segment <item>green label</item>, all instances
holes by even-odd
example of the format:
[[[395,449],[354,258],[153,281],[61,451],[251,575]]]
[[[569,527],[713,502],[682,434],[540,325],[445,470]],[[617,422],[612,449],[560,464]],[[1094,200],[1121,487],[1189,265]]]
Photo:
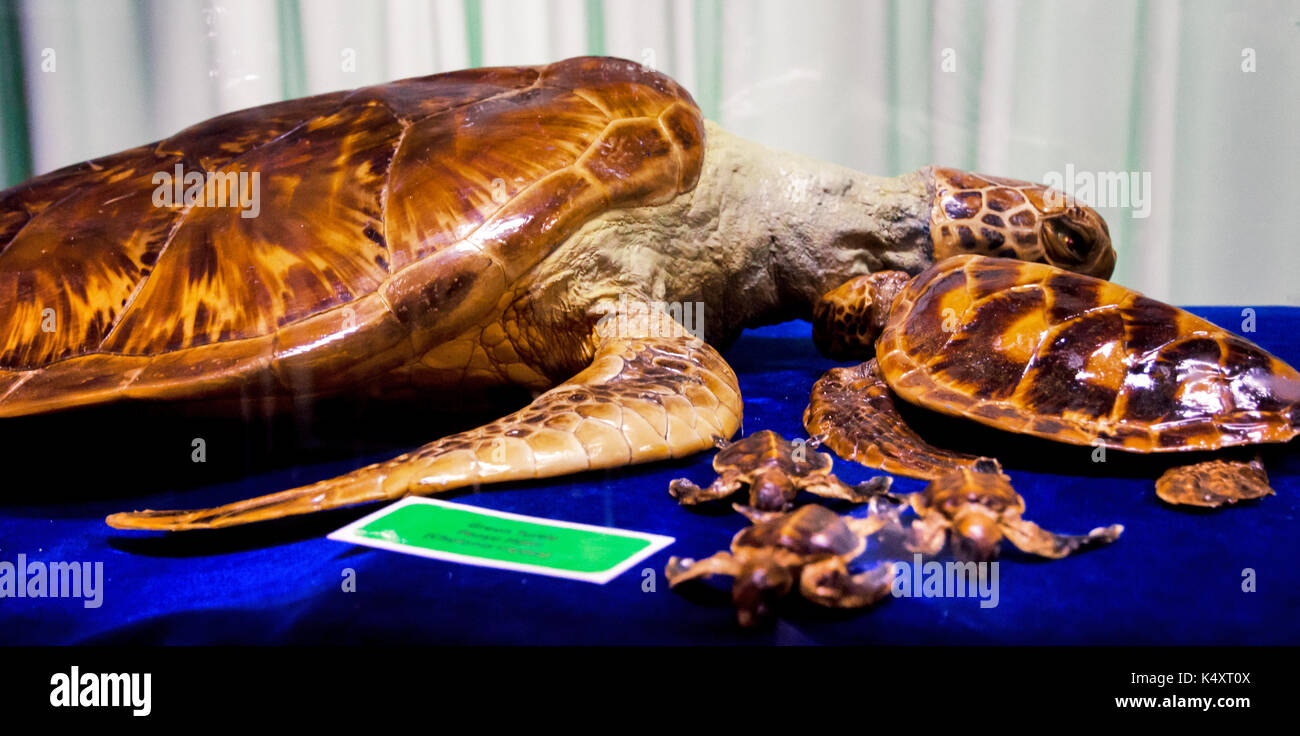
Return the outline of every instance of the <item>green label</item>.
[[[543,519],[422,498],[407,498],[328,535],[332,539],[450,561],[604,583],[622,573],[632,565],[672,543],[671,537]]]

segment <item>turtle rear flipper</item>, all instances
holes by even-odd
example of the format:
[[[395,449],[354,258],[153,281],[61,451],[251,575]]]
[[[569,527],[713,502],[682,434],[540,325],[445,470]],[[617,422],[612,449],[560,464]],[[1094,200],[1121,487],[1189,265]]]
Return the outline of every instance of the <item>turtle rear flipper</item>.
[[[804,425],[809,434],[824,436],[823,444],[845,459],[887,472],[922,479],[935,479],[962,467],[974,467],[979,458],[935,447],[927,443],[908,426],[895,406],[890,389],[881,376],[876,360],[872,359],[858,366],[831,369],[816,382],[804,418]]]
[[[740,425],[741,399],[735,374],[714,349],[665,316],[658,324],[676,325],[680,336],[599,336],[593,362],[570,380],[538,396],[530,405],[488,425],[445,437],[399,457],[303,487],[209,509],[185,511],[140,511],[110,515],[106,522],[117,528],[167,530],[218,528],[411,495],[428,495],[479,484],[549,477],[683,456],[712,447],[716,437],[731,437]],[[642,315],[628,319],[629,331],[646,335],[664,330],[639,328],[655,322]]]

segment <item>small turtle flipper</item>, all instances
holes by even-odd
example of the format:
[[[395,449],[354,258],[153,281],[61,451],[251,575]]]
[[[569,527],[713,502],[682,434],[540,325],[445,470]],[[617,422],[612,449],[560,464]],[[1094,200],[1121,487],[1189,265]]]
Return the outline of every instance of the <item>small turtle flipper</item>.
[[[1021,518],[1003,519],[1002,530],[1005,538],[1024,552],[1052,559],[1061,559],[1083,548],[1113,542],[1122,534],[1124,527],[1118,524],[1096,528],[1085,535],[1059,535],[1043,529],[1037,525]]]
[[[864,517],[845,516],[844,521],[856,535],[865,538],[887,529],[894,535],[906,533],[901,520],[901,513],[906,507],[906,501],[891,494],[882,492],[868,500],[868,514]]]
[[[741,399],[735,374],[715,350],[677,325],[681,332],[661,336],[665,324],[676,325],[666,314],[653,326],[654,315],[634,314],[625,321],[627,328],[615,336],[596,335],[593,363],[568,381],[538,396],[529,406],[488,425],[445,437],[405,455],[307,486],[210,509],[187,511],[141,511],[109,515],[107,524],[122,529],[182,530],[230,526],[411,495],[429,495],[464,487],[496,482],[542,478],[683,456],[714,447],[715,437],[730,437],[740,427]],[[627,333],[652,336],[628,338]]]
[[[1216,460],[1172,468],[1164,473],[1156,483],[1157,495],[1169,504],[1214,507],[1275,494],[1260,460],[1256,458],[1248,462]]]
[[[788,512],[782,511],[772,511],[760,509],[755,507],[738,503],[733,503],[732,506],[734,510],[749,519],[751,523],[756,525],[770,521],[786,514]]]
[[[941,449],[927,443],[909,427],[898,412],[890,390],[882,377],[877,362],[873,359],[856,367],[831,369],[815,383],[809,404],[804,414],[804,426],[811,436],[824,436],[823,443],[842,458],[891,473],[916,478],[933,480],[962,467],[974,467],[978,457]]]
[[[665,570],[665,576],[671,588],[683,582],[703,577],[717,575],[736,576],[742,568],[740,564],[729,552],[718,552],[710,557],[697,561],[686,558],[670,557]]]
[[[669,486],[669,494],[682,505],[696,505],[710,501],[721,499],[736,493],[743,484],[731,474],[720,475],[710,486],[702,488],[689,480],[684,478],[674,479]]]
[[[895,565],[891,562],[883,562],[868,571],[854,575],[850,574],[843,560],[837,556],[804,566],[800,579],[800,591],[806,599],[823,606],[833,608],[858,608],[870,606],[889,594],[895,574]]]
[[[856,503],[866,503],[888,492],[892,484],[892,477],[884,475],[876,477],[854,486],[849,486],[833,476],[827,475],[822,480],[806,482],[802,489],[813,494],[828,498],[842,499]]]
[[[908,551],[928,556],[938,555],[943,548],[947,540],[948,533],[951,527],[947,520],[937,513],[932,513],[912,521],[911,525],[907,528],[903,538],[903,545]]]

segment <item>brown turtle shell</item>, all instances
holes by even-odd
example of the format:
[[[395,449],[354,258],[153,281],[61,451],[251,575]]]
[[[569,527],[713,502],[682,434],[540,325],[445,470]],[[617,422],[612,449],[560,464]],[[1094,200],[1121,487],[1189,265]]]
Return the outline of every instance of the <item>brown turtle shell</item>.
[[[1187,312],[1112,283],[1041,264],[977,256],[960,256],[943,261],[917,276],[898,295],[877,345],[878,363],[891,388],[908,401],[950,415],[966,417],[997,428],[1075,444],[1096,444],[1134,452],[1209,450],[1235,445],[1291,440],[1300,430],[1300,373],[1247,340]]]
[[[792,512],[780,515],[775,518],[746,528],[737,534],[732,543],[733,552],[743,548],[760,548],[789,551],[804,558],[821,556],[853,558],[865,548],[865,540],[854,533],[839,515],[824,507],[817,505],[806,505]]]
[[[828,454],[817,452],[809,448],[803,453],[797,453],[796,445],[775,432],[768,430],[762,430],[740,440],[732,442],[718,452],[713,459],[713,469],[720,474],[730,470],[736,473],[745,481],[750,481],[760,472],[771,469],[792,477],[820,477],[829,475],[833,466],[833,460]]]
[[[581,57],[543,67],[491,68],[447,73],[269,105],[215,117],[164,140],[52,172],[0,193],[0,391],[0,416],[26,414],[126,397],[163,398],[223,395],[250,385],[270,385],[281,393],[325,392],[401,366],[492,308],[506,287],[584,223],[605,210],[663,202],[693,187],[701,168],[704,130],[700,113],[689,95],[672,80],[629,61]],[[223,175],[258,175],[259,213],[219,204]],[[170,206],[155,194],[177,169],[212,179],[197,200]]]

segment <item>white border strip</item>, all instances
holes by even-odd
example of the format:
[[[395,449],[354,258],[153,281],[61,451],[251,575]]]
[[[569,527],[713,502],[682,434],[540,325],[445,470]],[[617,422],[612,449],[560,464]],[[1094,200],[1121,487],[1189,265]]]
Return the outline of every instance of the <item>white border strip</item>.
[[[419,497],[408,496],[327,535],[330,540],[366,546],[433,559],[483,567],[536,574],[588,582],[602,585],[617,577],[637,563],[658,552],[676,541],[673,537],[634,531],[555,520],[506,512],[469,505]],[[432,505],[461,510],[480,515],[553,527],[578,530],[645,540],[649,545],[608,570],[597,572],[577,572],[524,563],[495,560],[374,539],[357,533],[360,528],[405,506],[414,504]]]

